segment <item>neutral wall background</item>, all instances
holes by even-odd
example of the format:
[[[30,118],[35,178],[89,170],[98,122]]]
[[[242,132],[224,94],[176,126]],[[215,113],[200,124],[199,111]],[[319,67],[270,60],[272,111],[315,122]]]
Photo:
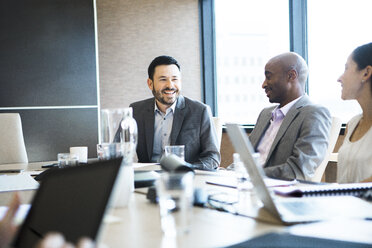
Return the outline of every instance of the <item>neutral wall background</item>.
[[[169,55],[174,57],[180,62],[183,81],[183,94],[194,99],[201,100],[200,48],[199,27],[199,15],[198,0],[97,0],[97,16],[100,84],[100,108],[109,108],[126,107],[133,102],[153,96],[147,86],[147,68],[154,57],[161,55]]]

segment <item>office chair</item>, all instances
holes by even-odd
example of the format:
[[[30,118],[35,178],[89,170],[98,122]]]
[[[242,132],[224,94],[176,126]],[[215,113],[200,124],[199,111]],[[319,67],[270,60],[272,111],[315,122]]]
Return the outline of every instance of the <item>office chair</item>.
[[[337,117],[332,117],[332,121],[330,133],[329,135],[328,146],[325,158],[315,171],[314,175],[311,179],[311,181],[316,182],[321,182],[322,177],[326,168],[337,141],[342,123],[341,119]]]
[[[0,168],[1,164],[18,163],[28,163],[28,159],[25,146],[20,115],[17,113],[1,113],[0,116]]]
[[[212,117],[214,124],[215,129],[216,131],[218,142],[218,148],[220,151],[222,136],[222,124],[223,126],[222,120],[218,117]]]

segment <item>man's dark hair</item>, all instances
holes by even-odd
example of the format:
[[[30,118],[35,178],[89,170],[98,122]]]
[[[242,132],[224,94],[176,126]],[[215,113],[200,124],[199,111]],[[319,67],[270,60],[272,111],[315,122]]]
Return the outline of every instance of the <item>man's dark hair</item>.
[[[163,65],[171,65],[173,64],[177,66],[180,71],[180,66],[177,61],[173,57],[164,55],[163,55],[155,58],[150,64],[148,68],[148,76],[152,81],[153,79],[153,78],[156,66]]]

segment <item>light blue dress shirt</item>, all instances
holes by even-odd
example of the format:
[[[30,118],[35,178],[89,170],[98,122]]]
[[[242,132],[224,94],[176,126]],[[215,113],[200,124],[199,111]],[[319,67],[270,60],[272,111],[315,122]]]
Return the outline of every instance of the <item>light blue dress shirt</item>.
[[[162,113],[157,106],[156,101],[155,104],[155,109],[154,136],[153,151],[151,161],[154,162],[159,162],[164,152],[164,150],[165,146],[170,145],[170,133],[171,135],[173,121],[174,113],[177,101],[174,104],[166,110],[166,113]]]

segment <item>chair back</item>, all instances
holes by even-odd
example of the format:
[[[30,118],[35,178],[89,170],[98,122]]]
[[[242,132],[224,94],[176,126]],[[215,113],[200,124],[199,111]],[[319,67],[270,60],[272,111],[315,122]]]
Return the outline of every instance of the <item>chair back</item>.
[[[28,159],[25,146],[20,115],[17,113],[1,113],[0,116],[0,164],[19,163],[28,163]]]
[[[330,159],[331,155],[333,151],[339,135],[340,130],[342,123],[341,119],[337,117],[332,117],[332,121],[330,133],[329,132],[328,146],[325,158],[315,171],[314,175],[311,180],[311,181],[316,182],[321,182],[321,180],[327,165]]]
[[[218,117],[213,117],[212,120],[213,118],[214,126],[216,131],[218,142],[218,148],[220,151],[222,136],[222,128],[223,124],[221,119]]]

